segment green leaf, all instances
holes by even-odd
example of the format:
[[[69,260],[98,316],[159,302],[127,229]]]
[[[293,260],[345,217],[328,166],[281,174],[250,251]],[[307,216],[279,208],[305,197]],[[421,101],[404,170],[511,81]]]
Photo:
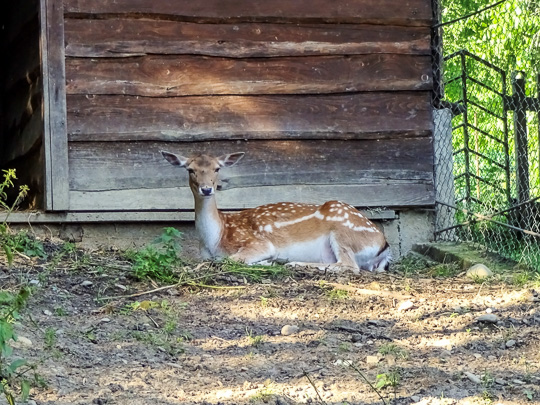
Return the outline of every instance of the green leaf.
[[[23,380],[21,383],[21,398],[23,402],[26,402],[29,396],[31,385],[30,387],[30,382],[26,380]]]
[[[16,359],[18,360],[14,360],[8,367],[8,369],[12,372],[10,373],[15,373],[16,370],[20,367],[26,364],[27,364],[27,360],[23,359]]]

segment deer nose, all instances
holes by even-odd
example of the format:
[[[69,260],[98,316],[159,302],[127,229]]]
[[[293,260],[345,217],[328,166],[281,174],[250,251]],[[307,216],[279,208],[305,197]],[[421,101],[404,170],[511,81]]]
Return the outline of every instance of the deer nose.
[[[213,187],[202,186],[199,190],[201,194],[201,195],[206,196],[210,196],[214,193],[214,189]]]

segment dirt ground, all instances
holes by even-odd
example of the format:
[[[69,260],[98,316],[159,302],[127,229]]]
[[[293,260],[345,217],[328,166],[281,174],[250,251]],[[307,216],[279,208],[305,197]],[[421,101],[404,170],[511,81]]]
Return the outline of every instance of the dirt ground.
[[[540,305],[534,285],[520,287],[501,281],[478,283],[463,276],[439,277],[428,271],[402,273],[395,270],[384,274],[334,275],[297,270],[288,276],[256,283],[245,283],[243,279],[226,276],[219,289],[188,286],[166,288],[150,292],[164,286],[132,279],[129,265],[117,252],[76,251],[65,257],[47,262],[18,256],[10,268],[0,254],[1,289],[14,290],[24,282],[33,286],[33,293],[22,321],[16,328],[20,337],[13,354],[38,364],[37,370],[48,386],[32,390],[30,404],[124,404],[128,405],[171,404],[376,404],[525,404],[540,403]],[[477,320],[482,315],[496,316],[492,323]],[[370,384],[389,385],[375,390]]]

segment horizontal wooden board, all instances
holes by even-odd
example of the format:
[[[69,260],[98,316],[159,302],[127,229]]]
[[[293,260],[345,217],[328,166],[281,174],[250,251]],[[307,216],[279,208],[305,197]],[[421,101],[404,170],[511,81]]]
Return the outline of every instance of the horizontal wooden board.
[[[411,55],[386,55],[375,54],[350,56],[237,59],[196,56],[154,56],[114,59],[67,58],[66,63],[67,94],[96,94],[105,95],[118,94],[157,97],[197,95],[311,94],[398,90],[428,90],[432,89],[431,76],[431,57]]]
[[[194,213],[192,209],[188,211],[147,211],[77,212],[50,213],[38,211],[31,211],[13,212],[9,216],[4,212],[0,210],[0,222],[7,218],[7,224],[30,224],[87,223],[115,222],[174,222],[185,221],[194,222]],[[392,220],[397,218],[395,210],[368,210],[364,211],[367,217],[373,220]]]
[[[258,186],[306,184],[318,185],[331,184],[385,184],[390,181],[401,184],[414,183],[433,184],[433,156],[431,138],[406,138],[381,141],[286,141],[198,142],[182,144],[160,142],[102,143],[96,142],[70,143],[69,151],[70,173],[70,190],[96,191],[126,189],[169,188],[187,185],[187,172],[171,165],[161,156],[160,149],[187,156],[203,152],[214,156],[242,150],[246,155],[239,165],[221,172],[221,189],[235,189]]]
[[[218,206],[222,209],[238,209],[249,208],[268,203],[273,203],[283,201],[321,203],[334,199],[338,199],[357,206],[376,207],[384,206],[391,207],[431,206],[435,204],[433,187],[425,184],[390,184],[348,185],[302,185],[271,187],[255,187],[225,191],[218,193]],[[144,207],[154,210],[187,209],[193,209],[193,197],[188,187],[170,189],[165,188],[140,190],[115,190],[98,192],[84,191],[70,191],[70,210],[114,211],[135,210]]]
[[[309,138],[368,138],[390,136],[431,136],[432,130],[430,92],[375,92],[344,95],[316,96],[225,96],[158,98],[119,96],[97,96],[67,95],[68,134],[71,141],[118,141],[141,140],[186,141],[217,139],[280,139]]]
[[[425,27],[402,27],[398,26],[341,24],[309,25],[258,23],[226,24],[200,24],[167,20],[115,19],[68,19],[65,22],[66,57],[116,57],[151,54],[192,54],[240,58],[251,57],[299,56],[320,55],[348,55],[382,53],[393,54],[413,54],[430,55],[430,29]]]
[[[203,1],[183,0],[136,0],[126,1],[104,0],[64,0],[65,13],[69,16],[82,15],[132,15],[146,17],[151,16],[156,17],[208,21],[225,21],[229,22],[252,21],[296,22],[305,21],[409,25],[417,25],[430,26],[432,18],[431,2],[426,0],[410,0],[396,4],[395,0],[291,0],[207,0]]]

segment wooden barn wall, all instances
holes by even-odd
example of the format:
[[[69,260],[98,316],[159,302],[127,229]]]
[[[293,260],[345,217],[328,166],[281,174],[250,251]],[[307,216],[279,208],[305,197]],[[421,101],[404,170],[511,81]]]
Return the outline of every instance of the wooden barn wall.
[[[30,188],[30,196],[26,201],[26,205],[33,208],[41,208],[43,197],[43,174],[42,141],[43,132],[42,105],[43,88],[41,78],[40,49],[39,0],[27,0],[20,2],[3,2],[2,10],[3,18],[2,43],[2,100],[2,109],[0,152],[0,168],[16,168],[19,184],[27,184]]]
[[[245,159],[238,166],[224,171],[219,201],[222,208],[241,208],[279,200],[316,201],[339,198],[360,206],[422,206],[434,204],[432,134],[430,92],[432,85],[430,38],[431,9],[429,0],[411,0],[398,6],[394,0],[323,1],[257,0],[226,1],[222,0],[143,0],[123,2],[108,0],[64,0],[64,20],[70,210],[153,210],[192,209],[192,200],[185,173],[169,165],[158,152],[163,149],[186,155],[197,152],[217,153],[247,151]]]

